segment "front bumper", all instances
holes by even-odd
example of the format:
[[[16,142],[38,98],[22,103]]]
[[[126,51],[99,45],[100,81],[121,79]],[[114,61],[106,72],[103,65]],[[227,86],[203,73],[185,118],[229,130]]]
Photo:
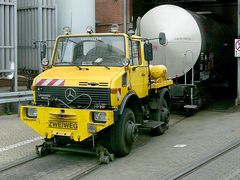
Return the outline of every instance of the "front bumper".
[[[80,109],[76,109],[54,108],[49,107],[29,106],[20,106],[20,119],[29,126],[35,131],[43,137],[49,139],[53,138],[55,136],[65,136],[69,137],[75,141],[78,142],[82,141],[102,130],[110,126],[114,123],[114,117],[115,111],[109,110],[100,110]],[[95,112],[106,112],[106,123],[97,123],[93,122],[93,118],[92,113]],[[35,118],[27,116],[27,108],[37,108],[37,117]]]

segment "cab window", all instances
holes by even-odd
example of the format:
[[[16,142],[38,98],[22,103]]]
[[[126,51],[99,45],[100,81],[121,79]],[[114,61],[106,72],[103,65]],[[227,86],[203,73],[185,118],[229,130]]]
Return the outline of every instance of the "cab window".
[[[140,53],[140,42],[136,41],[129,41],[129,47],[130,53],[129,51],[130,59],[130,64],[133,65],[139,65],[141,64]]]

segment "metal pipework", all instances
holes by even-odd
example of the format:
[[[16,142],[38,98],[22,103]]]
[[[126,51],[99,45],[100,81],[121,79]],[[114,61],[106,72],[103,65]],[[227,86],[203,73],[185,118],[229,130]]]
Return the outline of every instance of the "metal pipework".
[[[123,0],[123,32],[125,32],[126,34],[127,30],[127,4],[126,0]]]

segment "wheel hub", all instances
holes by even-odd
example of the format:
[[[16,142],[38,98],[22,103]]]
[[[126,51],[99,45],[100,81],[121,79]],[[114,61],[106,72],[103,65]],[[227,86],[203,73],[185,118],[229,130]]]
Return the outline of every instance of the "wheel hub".
[[[135,123],[131,121],[129,121],[127,125],[126,134],[126,139],[128,143],[130,143],[135,142],[138,136],[138,129],[137,125],[133,124]]]
[[[167,108],[163,108],[162,114],[162,118],[161,118],[163,122],[169,123],[167,122],[169,122],[170,113],[168,109]]]

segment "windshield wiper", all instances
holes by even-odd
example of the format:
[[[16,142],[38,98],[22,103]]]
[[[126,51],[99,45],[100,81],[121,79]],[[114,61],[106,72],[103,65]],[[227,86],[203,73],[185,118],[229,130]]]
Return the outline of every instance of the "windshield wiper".
[[[79,70],[84,70],[82,69],[86,70],[89,70],[89,68],[85,68],[84,66],[84,68],[80,66],[76,65],[76,68],[77,66]]]
[[[108,69],[109,71],[110,69],[108,66],[100,64],[103,62],[103,58],[98,58],[92,63],[97,66],[102,66]]]
[[[111,68],[105,65],[98,65],[96,66],[101,66],[107,68],[109,71],[110,69]]]
[[[105,65],[103,66],[108,69],[109,71],[110,69],[111,68]]]

